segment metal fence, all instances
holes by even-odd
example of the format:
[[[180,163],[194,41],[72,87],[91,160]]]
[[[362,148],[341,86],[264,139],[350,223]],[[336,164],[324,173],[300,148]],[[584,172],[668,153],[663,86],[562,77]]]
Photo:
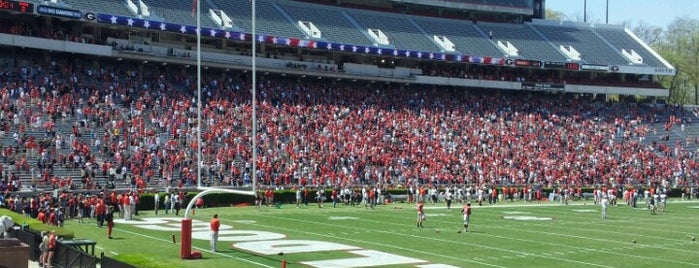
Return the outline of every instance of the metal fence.
[[[57,245],[56,252],[54,258],[54,263],[61,267],[68,268],[96,268],[97,264],[99,263],[99,259],[95,256],[89,254],[77,248],[59,243]]]
[[[96,267],[100,260],[95,256],[89,254],[75,247],[62,244],[63,243],[57,243],[56,251],[53,260],[53,264],[58,267],[67,268],[96,268]],[[39,245],[41,242],[41,234],[30,231],[30,230],[21,229],[14,232],[15,237],[25,244],[29,245],[30,249],[29,259],[33,261],[38,261],[41,253],[39,249]]]
[[[106,256],[102,252],[101,257],[101,267],[104,268],[138,268],[136,267],[131,265],[111,258]]]
[[[33,261],[38,261],[41,253],[39,249],[39,245],[41,242],[41,238],[40,234],[37,234],[26,230],[21,229],[13,231],[13,234],[17,239],[26,244],[30,247],[29,259]]]

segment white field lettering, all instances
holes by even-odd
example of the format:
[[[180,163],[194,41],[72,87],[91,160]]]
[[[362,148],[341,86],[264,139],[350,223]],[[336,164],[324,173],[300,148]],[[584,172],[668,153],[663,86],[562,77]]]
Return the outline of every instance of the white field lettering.
[[[432,264],[425,260],[397,255],[380,251],[364,249],[354,246],[339,243],[322,241],[286,239],[286,235],[272,232],[252,230],[234,230],[231,225],[220,224],[219,241],[234,242],[233,247],[260,255],[275,255],[281,252],[285,254],[336,251],[342,251],[358,256],[349,258],[325,260],[308,260],[299,262],[312,267],[368,267],[392,265],[414,265],[414,267],[456,268],[456,266],[441,264]],[[119,224],[129,225],[149,230],[176,232],[181,230],[181,218],[169,217],[158,217],[156,218],[144,218],[139,221],[127,221],[119,219],[114,221]],[[209,222],[192,219],[192,239],[208,241],[210,237]]]

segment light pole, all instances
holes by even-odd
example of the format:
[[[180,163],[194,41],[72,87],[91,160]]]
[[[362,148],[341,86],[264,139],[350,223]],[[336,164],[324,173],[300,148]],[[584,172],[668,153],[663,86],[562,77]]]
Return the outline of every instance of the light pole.
[[[251,39],[252,45],[252,85],[251,89],[252,93],[252,142],[252,171],[251,169],[252,175],[252,191],[256,191],[256,167],[257,152],[256,148],[257,144],[256,141],[257,129],[256,122],[257,124],[256,111],[256,75],[257,71],[256,64],[256,36],[256,0],[251,0],[252,10],[252,25],[251,29],[252,33]]]
[[[197,68],[197,187],[202,188],[201,182],[202,150],[201,146],[202,142],[201,137],[201,133],[202,129],[201,124],[201,108],[202,104],[201,95],[201,0],[196,0],[196,37],[197,45],[196,56]],[[252,143],[252,191],[256,190],[256,161],[257,156],[256,147],[256,138],[257,128],[256,124],[257,120],[256,115],[256,38],[256,18],[256,0],[251,0],[252,18],[251,36],[252,52],[252,60],[251,64],[252,72]]]
[[[609,24],[609,0],[606,0],[606,19],[605,23],[608,24]]]
[[[197,48],[196,52],[197,56],[196,58],[197,70],[197,187],[201,188],[201,182],[202,178],[201,174],[202,162],[202,151],[201,144],[202,140],[201,135],[202,126],[201,121],[202,102],[201,97],[201,32],[201,0],[196,0],[196,8],[197,12],[196,21],[196,34]],[[187,216],[185,213],[185,219]]]

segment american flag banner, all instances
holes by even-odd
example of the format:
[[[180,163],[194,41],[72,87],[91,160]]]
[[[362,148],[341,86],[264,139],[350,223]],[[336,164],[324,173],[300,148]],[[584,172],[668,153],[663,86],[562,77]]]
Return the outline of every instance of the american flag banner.
[[[478,64],[501,65],[505,65],[505,59],[500,57],[492,57],[465,55],[458,53],[449,53],[411,50],[392,47],[383,47],[336,43],[330,41],[278,36],[266,34],[257,34],[254,36],[249,33],[218,28],[208,28],[202,27],[200,32],[203,37],[212,38],[222,38],[230,40],[245,41],[249,41],[254,40],[258,43],[282,46],[296,47],[300,47],[312,49],[320,49],[332,51],[340,51],[350,53],[370,55],[377,55],[410,58],[429,60],[460,62]],[[197,27],[190,25],[186,25],[161,21],[99,13],[96,18],[97,22],[101,23],[121,26],[163,31],[189,35],[197,35]],[[196,13],[197,0],[193,0],[192,7],[192,17]]]

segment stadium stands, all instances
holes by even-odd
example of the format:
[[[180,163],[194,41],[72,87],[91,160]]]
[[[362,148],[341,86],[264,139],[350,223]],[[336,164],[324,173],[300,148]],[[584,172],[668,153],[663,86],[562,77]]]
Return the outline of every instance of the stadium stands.
[[[481,56],[485,55],[492,56],[501,56],[504,54],[497,49],[495,45],[489,40],[485,38],[485,34],[478,31],[470,21],[463,21],[435,19],[414,17],[413,20],[423,29],[432,36],[433,35],[443,35],[450,39],[456,46],[456,50],[467,55],[476,55]]]
[[[609,181],[646,183],[672,177],[679,172],[694,173],[696,169],[679,168],[695,164],[689,150],[696,147],[697,138],[683,134],[697,118],[692,112],[677,108],[658,108],[635,103],[606,104],[586,98],[563,98],[538,94],[527,95],[503,92],[498,95],[478,90],[467,96],[447,89],[427,92],[418,86],[412,87],[317,80],[305,80],[300,83],[295,79],[269,76],[259,86],[259,142],[258,177],[262,183],[276,185],[303,184],[368,183],[380,182],[399,184],[414,182],[529,183],[548,185],[576,183],[589,185]],[[190,91],[192,78],[183,67],[162,68],[147,64],[142,72],[135,72],[129,62],[101,61],[98,69],[75,61],[58,60],[57,64],[33,64],[31,60],[9,56],[10,62],[18,60],[17,68],[5,63],[1,77],[2,107],[16,107],[28,113],[3,112],[1,120],[6,126],[3,141],[4,169],[10,171],[26,186],[34,184],[45,189],[72,182],[73,187],[90,189],[114,182],[116,187],[158,187],[192,185],[195,178],[194,108]],[[249,85],[242,73],[229,73],[226,77],[210,72],[205,78],[204,136],[205,183],[215,185],[240,185],[250,181],[250,122]],[[54,93],[40,90],[57,86],[70,88]],[[52,163],[52,169],[38,163],[47,159]],[[33,82],[29,88],[22,87],[22,81]],[[66,81],[51,86],[51,81]],[[65,141],[56,145],[58,137]]]
[[[64,3],[75,8],[86,11],[95,12],[103,12],[108,10],[110,14],[126,16],[132,16],[134,15],[125,5],[124,1],[118,0],[64,0]]]
[[[448,1],[457,2],[461,2],[474,4],[485,5],[490,5],[508,7],[516,7],[527,8],[532,6],[531,1],[525,0],[446,0]]]
[[[603,38],[609,41],[617,50],[626,49],[632,49],[642,57],[643,57],[644,64],[654,67],[666,67],[663,63],[654,56],[645,48],[624,31],[624,28],[619,28],[596,27],[591,30],[597,33]]]
[[[586,62],[592,64],[613,65],[615,64],[624,65],[628,64],[628,60],[622,57],[619,51],[615,51],[608,42],[604,41],[587,26],[576,27],[572,26],[557,26],[537,24],[529,24],[544,34],[547,38],[558,47],[559,45],[568,46],[573,46],[581,55],[581,59]]]
[[[295,26],[295,23],[288,19],[288,15],[281,13],[281,9],[277,8],[275,2],[257,1],[256,4],[256,29],[257,33],[273,35],[284,37],[289,37],[304,38],[303,34],[300,29]],[[252,26],[251,20],[252,16],[252,6],[249,0],[212,0],[216,5],[230,16],[236,26],[248,32],[251,32]]]
[[[699,139],[689,134],[698,131],[696,111],[624,101],[610,104],[588,95],[550,95],[542,93],[497,92],[470,90],[468,95],[446,87],[427,92],[421,85],[369,83],[265,74],[259,81],[259,159],[252,160],[250,125],[251,112],[248,73],[213,69],[204,76],[203,134],[204,183],[215,185],[242,185],[250,182],[255,175],[265,185],[365,183],[461,182],[479,184],[597,184],[609,181],[643,183],[675,178],[679,181],[696,176],[695,153]],[[157,187],[192,185],[196,179],[194,79],[191,70],[180,65],[146,64],[141,61],[98,59],[48,52],[49,57],[22,55],[5,51],[0,66],[0,137],[3,183],[44,188]],[[662,64],[628,35],[618,35],[621,30],[536,24],[508,24],[449,20],[381,13],[290,2],[258,1],[258,33],[304,38],[295,21],[310,20],[323,31],[325,39],[353,44],[372,44],[361,32],[366,28],[378,28],[385,32],[397,48],[430,51],[440,50],[430,39],[435,34],[448,36],[463,54],[502,56],[493,40],[507,40],[519,48],[519,58],[566,62],[566,58],[553,45],[570,44],[582,53],[585,61],[601,64],[623,64],[627,62],[615,49],[632,48],[641,54],[648,65]],[[449,65],[428,61],[417,63],[427,74],[485,80],[563,82],[592,84],[612,82],[585,80],[585,72],[558,76],[556,71],[460,64]],[[176,23],[192,24],[190,1],[146,0],[156,14]],[[230,1],[212,0],[201,4],[225,10],[240,29],[250,30],[250,2],[243,0]],[[0,26],[2,32],[59,39],[80,34],[56,35],[56,29],[33,31],[33,27],[21,24]],[[88,11],[100,4],[114,9],[113,13],[129,16],[128,10],[118,1],[95,0],[65,2]],[[259,174],[250,174],[251,161],[257,161]],[[483,1],[487,4],[511,4],[517,1]],[[493,31],[492,42],[486,34]],[[595,50],[605,51],[589,56]]]
[[[467,55],[501,57],[507,53],[498,48],[497,41],[511,42],[518,50],[519,54],[511,57],[547,61],[563,62],[570,60],[559,50],[559,46],[571,46],[582,54],[582,63],[625,66],[630,62],[620,54],[621,49],[632,49],[642,57],[648,66],[667,68],[653,54],[627,34],[621,34],[622,28],[604,27],[593,28],[586,24],[578,24],[567,22],[560,25],[542,21],[523,24],[513,24],[463,21],[370,11],[287,1],[257,1],[257,33],[284,37],[307,38],[298,25],[299,20],[311,21],[323,32],[322,40],[353,45],[371,45],[375,43],[366,32],[368,28],[382,30],[389,38],[389,45],[397,48],[429,52],[442,50],[432,39],[434,35],[444,35],[456,44],[456,51]],[[207,8],[222,9],[232,19],[236,29],[251,32],[251,2],[244,0],[224,1],[220,0],[202,1],[205,16],[202,20],[205,27],[219,28],[208,16]],[[195,21],[191,14],[191,1],[183,0],[172,1],[154,0],[145,0],[157,19],[163,18],[169,22],[194,25]],[[81,1],[67,0],[66,4],[85,10],[105,10],[118,15],[133,16],[121,1],[97,0]],[[529,1],[509,0],[476,0],[467,2],[483,5],[510,7],[525,7],[531,5]]]
[[[323,39],[330,40],[340,43],[358,45],[372,45],[366,36],[362,35],[359,29],[346,20],[341,10],[332,7],[312,5],[311,4],[301,5],[295,4],[291,2],[286,2],[278,4],[296,21],[300,20],[313,22],[321,31]]]
[[[149,8],[151,13],[163,18],[167,22],[189,25],[196,25],[196,17],[192,15],[192,1],[182,0],[177,1],[169,0],[145,0],[144,2]],[[201,4],[201,27],[220,28],[220,26],[215,24],[210,18],[207,6],[205,0]]]
[[[362,32],[370,28],[375,29],[379,29],[384,32],[389,39],[391,44],[400,49],[413,49],[423,51],[439,51],[437,45],[432,42],[429,37],[407,18],[395,15],[372,12],[366,11],[352,10],[347,12],[362,28]]]
[[[558,51],[542,38],[533,31],[528,25],[522,24],[506,24],[496,23],[480,22],[475,26],[487,33],[493,32],[493,36],[492,39],[494,43],[498,40],[508,41],[514,45],[519,51],[519,56],[528,59],[533,59],[545,61],[566,61],[566,57]]]

